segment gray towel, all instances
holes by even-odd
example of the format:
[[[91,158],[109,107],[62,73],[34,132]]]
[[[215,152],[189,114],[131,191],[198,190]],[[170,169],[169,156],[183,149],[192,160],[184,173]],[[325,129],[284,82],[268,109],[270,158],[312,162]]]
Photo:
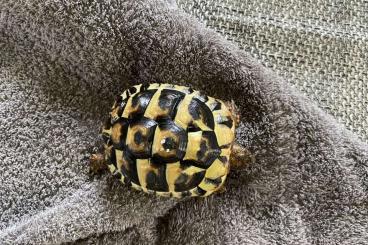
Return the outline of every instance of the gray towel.
[[[1,0],[0,5],[0,154],[1,163],[0,180],[0,244],[55,244],[71,242],[82,243],[145,244],[368,244],[368,212],[367,202],[368,146],[310,101],[239,48],[178,9],[173,1],[148,0],[112,1],[81,1]],[[241,110],[242,122],[237,132],[237,141],[252,152],[257,160],[245,169],[231,172],[227,181],[227,192],[209,197],[179,201],[161,198],[134,191],[120,184],[108,174],[92,177],[88,175],[88,157],[99,144],[98,133],[101,123],[108,113],[115,95],[130,85],[141,81],[174,83],[190,85],[210,95],[226,100],[233,99]]]

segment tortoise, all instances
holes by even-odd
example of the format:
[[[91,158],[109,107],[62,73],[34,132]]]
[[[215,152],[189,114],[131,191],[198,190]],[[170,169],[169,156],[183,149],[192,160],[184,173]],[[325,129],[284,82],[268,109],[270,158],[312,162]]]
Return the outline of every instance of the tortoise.
[[[181,198],[192,196],[206,196],[224,190],[224,183],[230,169],[230,165],[237,168],[252,159],[251,153],[234,142],[236,126],[239,122],[239,114],[234,102],[225,102],[205,95],[189,87],[177,85],[153,83],[154,84],[140,84],[131,87],[118,96],[113,105],[112,110],[106,122],[102,128],[103,152],[91,155],[90,168],[95,173],[108,168],[113,175],[125,184],[139,190],[161,196]]]

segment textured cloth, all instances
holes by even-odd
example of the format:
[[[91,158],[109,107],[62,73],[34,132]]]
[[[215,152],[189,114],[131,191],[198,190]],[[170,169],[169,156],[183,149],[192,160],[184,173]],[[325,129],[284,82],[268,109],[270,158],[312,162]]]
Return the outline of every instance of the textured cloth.
[[[276,244],[363,244],[368,242],[368,199],[368,146],[287,83],[242,50],[179,9],[174,3],[157,0],[101,1],[52,1],[32,0],[24,1],[2,0],[0,4],[0,136],[0,244],[57,244],[71,242],[82,244]],[[122,185],[108,174],[91,177],[88,173],[88,157],[99,144],[98,134],[101,123],[108,113],[116,94],[130,85],[141,81],[168,82],[190,85],[212,96],[227,100],[233,99],[240,109],[242,122],[237,132],[237,141],[252,152],[257,160],[245,169],[231,172],[226,183],[227,192],[203,199],[199,198],[179,201],[156,197],[132,190]]]
[[[204,0],[179,0],[179,6],[225,36],[230,40],[235,41],[241,47],[258,59],[265,65],[271,68],[279,75],[316,102],[339,121],[345,124],[347,128],[357,133],[364,141],[368,142],[368,20],[368,2],[364,0],[349,0],[345,1],[325,0],[312,1],[298,0]]]

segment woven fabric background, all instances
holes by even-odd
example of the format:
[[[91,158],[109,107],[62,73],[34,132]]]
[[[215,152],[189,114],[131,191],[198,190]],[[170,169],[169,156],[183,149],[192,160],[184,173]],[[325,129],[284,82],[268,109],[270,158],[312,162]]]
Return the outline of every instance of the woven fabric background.
[[[343,123],[351,130],[357,133],[363,140],[368,141],[368,0],[318,0],[314,1],[296,0],[179,0],[177,4],[187,12],[197,17],[208,26],[223,34],[228,39],[236,42],[243,48],[298,88]]]

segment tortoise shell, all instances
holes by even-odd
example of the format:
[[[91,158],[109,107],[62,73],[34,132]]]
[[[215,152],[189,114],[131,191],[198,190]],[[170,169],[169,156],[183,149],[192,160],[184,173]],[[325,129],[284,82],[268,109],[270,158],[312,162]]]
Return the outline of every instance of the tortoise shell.
[[[112,174],[126,184],[136,189],[163,196],[183,197],[190,196],[207,196],[216,191],[223,185],[229,170],[229,158],[235,134],[235,125],[230,111],[222,101],[204,95],[188,87],[168,84],[156,84],[144,85],[140,84],[129,88],[117,97],[109,117],[102,131],[105,150],[105,159]]]

